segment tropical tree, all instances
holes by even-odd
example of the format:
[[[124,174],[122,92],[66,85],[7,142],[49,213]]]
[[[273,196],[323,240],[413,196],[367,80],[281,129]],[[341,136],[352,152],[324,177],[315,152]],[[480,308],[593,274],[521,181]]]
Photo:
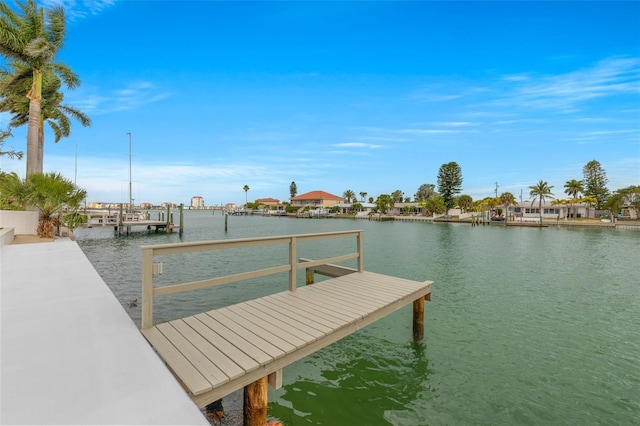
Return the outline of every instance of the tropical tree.
[[[515,196],[512,193],[508,192],[504,192],[499,196],[500,203],[504,208],[504,213],[505,219],[509,219],[508,218],[508,214],[507,214],[509,206],[513,205],[517,205],[517,201]],[[505,226],[506,224],[506,220],[505,221]]]
[[[355,193],[353,190],[347,189],[349,190],[345,190],[343,194],[343,198],[347,200],[346,201],[347,203],[351,203],[353,201],[351,200],[355,198]]]
[[[584,196],[578,201],[581,203],[586,204],[587,208],[587,217],[590,217],[589,210],[589,208],[591,208],[595,207],[598,203],[597,199],[595,197],[591,196]]]
[[[0,210],[25,210],[27,206],[27,189],[21,178],[14,172],[10,173],[0,173]]]
[[[351,211],[356,212],[360,211],[363,209],[363,205],[361,203],[357,202],[356,202],[352,204],[350,208]]]
[[[369,203],[374,203],[374,199],[373,197],[369,197],[368,200]]]
[[[437,178],[438,192],[442,195],[447,211],[453,207],[455,203],[455,199],[454,198],[456,194],[460,193],[462,182],[463,181],[460,166],[455,162],[450,162],[441,165]]]
[[[62,103],[65,95],[60,91],[62,83],[59,77],[49,68],[44,68],[42,75],[42,89],[40,118],[38,124],[38,152],[37,159],[39,163],[43,164],[44,134],[44,122],[48,124],[54,133],[55,143],[59,142],[64,137],[68,137],[71,132],[71,118],[77,119],[84,127],[92,125],[88,116],[76,108]],[[15,61],[10,64],[13,70],[0,70],[0,111],[6,111],[13,114],[10,123],[10,127],[18,127],[24,125],[28,125],[29,117],[30,100],[24,95],[29,89],[33,78],[30,69]]]
[[[529,186],[530,192],[530,197],[533,197],[531,204],[538,200],[538,204],[540,219],[540,226],[542,226],[543,212],[542,205],[545,199],[553,199],[554,197],[551,191],[554,186],[549,186],[546,181],[541,180],[535,185]]]
[[[584,191],[582,191],[585,196],[594,196],[598,201],[597,207],[600,207],[609,195],[609,191],[606,186],[608,181],[606,174],[600,163],[596,160],[592,160],[583,167],[583,181]]]
[[[296,196],[297,192],[297,186],[295,182],[296,181],[292,181],[290,185],[289,191],[290,193],[290,198],[294,198]]]
[[[640,185],[632,185],[622,189],[617,190],[616,192],[623,196],[624,202],[628,204],[636,210],[636,213],[640,213]]]
[[[446,212],[446,209],[443,197],[438,196],[428,198],[426,201],[420,203],[423,209],[425,215],[442,214]]]
[[[401,203],[403,202],[404,192],[399,189],[394,191],[390,195],[394,202]]]
[[[375,203],[377,211],[381,214],[386,214],[389,209],[394,207],[394,201],[392,197],[388,194],[381,194],[377,199]]]
[[[10,131],[4,131],[0,128],[0,156],[6,156],[12,159],[14,158],[21,159],[22,159],[23,155],[23,153],[19,151],[16,151],[13,149],[6,151],[3,150],[4,140],[11,135]]]
[[[0,54],[7,58],[23,65],[32,76],[30,89],[25,94],[29,101],[27,140],[27,164],[26,169],[27,175],[42,172],[42,160],[39,156],[41,149],[39,145],[39,134],[43,80],[43,74],[49,70],[54,73],[71,89],[79,85],[79,80],[67,65],[55,61],[56,55],[61,48],[65,37],[65,15],[62,6],[52,6],[46,10],[37,7],[35,0],[16,3],[22,14],[17,13],[4,2],[0,2]]]
[[[245,206],[247,203],[247,194],[250,189],[248,185],[244,185],[243,189],[245,192]]]
[[[624,196],[619,193],[615,193],[607,198],[607,199],[602,205],[603,209],[608,211],[611,219],[612,223],[615,223],[618,215],[624,206]]]
[[[578,196],[584,192],[583,183],[581,180],[572,179],[568,181],[564,184],[565,191],[564,191],[567,195],[571,196],[573,200],[571,204],[579,203]]]
[[[567,207],[567,215],[564,217],[566,218],[568,217],[569,205],[571,201],[572,200],[562,199],[554,199],[551,203],[552,206],[563,206]]]
[[[472,197],[464,194],[459,196],[456,199],[456,203],[460,209],[464,212],[473,209],[474,205]]]
[[[363,203],[367,195],[367,192],[362,191],[358,194],[362,197],[361,198],[362,201]]]
[[[419,202],[422,201],[426,201],[430,199],[439,195],[435,190],[435,184],[422,184],[418,189],[417,193],[414,196],[415,200]]]
[[[36,173],[29,174],[22,180],[14,173],[3,175],[0,179],[0,206],[23,210],[28,206],[35,208],[40,212],[37,230],[38,236],[46,238],[54,238],[56,226],[64,224],[69,224],[71,228],[82,220],[77,210],[86,196],[86,191],[78,188],[75,184],[58,173],[52,172],[46,174]]]

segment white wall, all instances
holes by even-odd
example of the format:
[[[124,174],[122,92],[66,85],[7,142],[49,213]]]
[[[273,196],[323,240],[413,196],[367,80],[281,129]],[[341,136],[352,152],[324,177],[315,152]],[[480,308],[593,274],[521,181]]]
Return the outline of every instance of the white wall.
[[[0,228],[14,228],[14,235],[36,235],[38,219],[39,219],[39,212],[35,211],[20,211],[0,210]]]

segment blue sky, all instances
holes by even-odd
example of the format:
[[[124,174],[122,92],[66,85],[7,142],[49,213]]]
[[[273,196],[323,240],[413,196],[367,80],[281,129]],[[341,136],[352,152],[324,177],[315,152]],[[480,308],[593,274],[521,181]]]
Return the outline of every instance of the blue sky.
[[[203,196],[206,205],[245,201],[244,184],[249,185],[248,200],[267,197],[288,199],[291,180],[297,182],[298,194],[319,189],[339,195],[348,189],[375,197],[399,189],[412,198],[421,184],[436,183],[439,166],[455,160],[462,168],[464,194],[481,198],[506,191],[528,200],[528,187],[541,179],[554,186],[555,195],[564,199],[563,185],[569,179],[582,179],[582,166],[596,158],[607,172],[610,190],[640,184],[640,2],[397,2],[68,1],[64,1],[68,20],[67,41],[58,58],[79,74],[83,85],[65,95],[65,101],[87,113],[94,122],[89,129],[74,123],[72,135],[55,145],[48,129],[45,135],[44,170],[60,172],[74,180],[77,149],[77,184],[88,191],[88,201],[128,202],[130,131],[132,143],[133,197],[136,202],[189,202],[193,195]],[[24,175],[25,161],[1,158],[0,169]],[[26,128],[21,128],[4,145],[26,151]],[[0,127],[4,127],[9,117],[0,114]]]

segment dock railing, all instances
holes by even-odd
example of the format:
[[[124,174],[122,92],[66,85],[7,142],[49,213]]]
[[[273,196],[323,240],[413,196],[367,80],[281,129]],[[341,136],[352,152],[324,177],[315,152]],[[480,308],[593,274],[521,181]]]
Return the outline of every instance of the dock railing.
[[[330,264],[357,258],[357,272],[363,272],[363,231],[359,230],[322,233],[236,239],[140,246],[143,252],[142,264],[142,312],[141,329],[147,329],[153,327],[153,301],[156,296],[166,295],[205,288],[289,271],[289,291],[296,291],[297,270],[303,268],[311,268],[315,266]],[[154,273],[154,256],[250,247],[279,244],[289,244],[288,264],[236,274],[202,280],[170,285],[155,288],[153,283]],[[297,254],[297,243],[319,240],[343,238],[356,237],[356,251],[338,256],[311,261],[299,260]]]

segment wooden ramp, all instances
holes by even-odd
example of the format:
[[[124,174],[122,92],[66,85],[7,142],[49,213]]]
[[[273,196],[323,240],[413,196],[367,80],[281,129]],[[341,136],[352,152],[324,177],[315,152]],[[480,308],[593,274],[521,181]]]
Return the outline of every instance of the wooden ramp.
[[[281,372],[284,367],[340,339],[410,303],[430,298],[432,281],[418,282],[362,270],[362,230],[334,233],[196,243],[142,247],[145,252],[144,274],[148,282],[153,266],[148,264],[155,254],[180,252],[184,249],[198,251],[234,247],[288,242],[290,264],[251,273],[257,276],[267,275],[271,271],[289,270],[290,277],[289,290],[169,322],[153,325],[149,310],[150,296],[220,284],[247,278],[247,273],[202,281],[158,288],[143,284],[143,323],[142,332],[199,407],[203,407],[268,375],[270,384],[277,388],[281,386]],[[341,237],[356,236],[358,240],[358,252],[322,260],[296,259],[295,250],[298,241]],[[325,281],[299,288],[295,286],[297,268],[303,268],[334,277]],[[329,263],[349,258],[358,258],[358,270]]]

